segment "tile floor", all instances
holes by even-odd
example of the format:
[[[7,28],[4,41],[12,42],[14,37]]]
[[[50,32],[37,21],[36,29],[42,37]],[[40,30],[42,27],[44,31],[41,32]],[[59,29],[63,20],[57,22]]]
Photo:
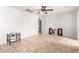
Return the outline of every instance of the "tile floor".
[[[21,40],[23,41],[19,42],[12,43],[12,45],[4,44],[0,45],[0,52],[3,53],[78,53],[79,51],[79,41],[69,38],[61,37],[62,36],[57,36],[45,34],[41,34],[39,35],[35,35]]]

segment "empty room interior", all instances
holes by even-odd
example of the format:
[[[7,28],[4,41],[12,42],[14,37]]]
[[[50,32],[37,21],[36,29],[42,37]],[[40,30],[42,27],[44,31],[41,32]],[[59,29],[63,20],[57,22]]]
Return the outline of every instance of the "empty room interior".
[[[0,6],[0,52],[3,53],[79,53],[79,25],[78,27],[79,23],[79,6]]]

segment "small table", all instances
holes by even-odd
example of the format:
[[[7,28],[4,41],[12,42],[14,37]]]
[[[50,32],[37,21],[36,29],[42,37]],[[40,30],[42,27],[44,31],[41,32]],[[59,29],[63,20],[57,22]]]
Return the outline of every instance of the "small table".
[[[7,44],[8,42],[10,46],[12,42],[21,41],[21,34],[19,33],[11,33],[7,34]]]

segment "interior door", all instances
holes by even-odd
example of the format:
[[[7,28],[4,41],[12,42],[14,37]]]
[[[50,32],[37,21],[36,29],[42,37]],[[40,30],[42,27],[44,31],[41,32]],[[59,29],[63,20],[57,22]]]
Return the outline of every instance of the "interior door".
[[[39,34],[42,33],[42,20],[40,18],[38,21],[38,32]]]

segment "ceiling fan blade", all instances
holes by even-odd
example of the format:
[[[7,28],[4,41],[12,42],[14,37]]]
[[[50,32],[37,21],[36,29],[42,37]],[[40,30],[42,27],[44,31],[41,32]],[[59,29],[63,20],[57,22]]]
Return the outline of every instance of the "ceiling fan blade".
[[[29,9],[24,10],[30,12],[37,12],[42,10],[39,9],[31,9],[33,10]]]
[[[53,11],[53,9],[46,9],[43,11]]]
[[[25,11],[31,12],[35,12],[34,11],[30,9],[26,9]]]
[[[33,9],[36,11],[42,11],[39,9]]]

